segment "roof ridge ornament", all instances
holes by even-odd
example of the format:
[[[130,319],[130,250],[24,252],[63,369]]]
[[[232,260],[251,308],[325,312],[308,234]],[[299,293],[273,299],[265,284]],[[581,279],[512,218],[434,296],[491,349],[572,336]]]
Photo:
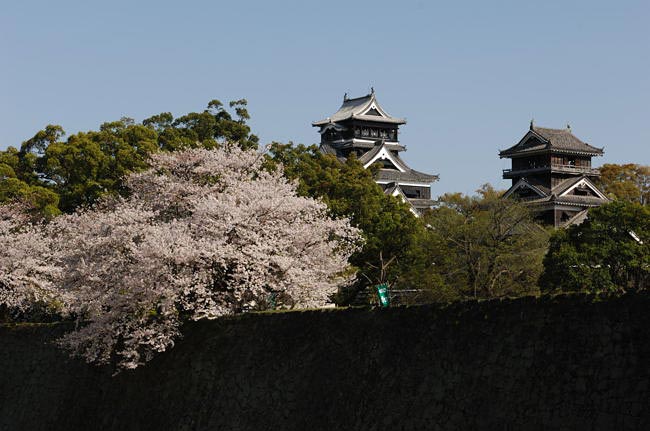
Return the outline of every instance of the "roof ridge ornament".
[[[369,94],[374,95],[375,93],[375,91],[373,86],[371,86],[371,93]]]
[[[346,91],[344,94],[343,101],[344,103],[348,101],[349,99],[348,94]]]
[[[531,118],[530,124],[530,128],[529,128],[531,131],[534,130],[534,118]]]
[[[566,127],[569,132],[571,132],[571,127],[569,122],[568,121]]]

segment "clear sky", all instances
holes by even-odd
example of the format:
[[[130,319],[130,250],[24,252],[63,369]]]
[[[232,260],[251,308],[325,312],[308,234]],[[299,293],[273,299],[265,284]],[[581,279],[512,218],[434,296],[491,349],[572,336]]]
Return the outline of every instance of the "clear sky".
[[[400,139],[408,148],[403,157],[413,168],[442,176],[432,189],[435,196],[452,190],[470,193],[487,181],[503,189],[508,184],[499,177],[508,162],[498,159],[497,152],[514,144],[526,133],[531,116],[539,126],[562,128],[569,122],[576,136],[606,151],[596,164],[633,162],[650,165],[650,1],[624,1],[444,1],[243,1],[25,1],[3,2],[0,12],[0,149],[16,146],[49,123],[62,125],[69,134],[126,116],[139,120],[167,110],[177,115],[202,110],[210,99],[228,100],[247,98],[252,118],[249,124],[264,144],[274,140],[311,144],[320,139],[311,122],[328,116],[337,110],[346,91],[352,98],[366,94],[373,85],[380,103],[391,115],[408,118]]]

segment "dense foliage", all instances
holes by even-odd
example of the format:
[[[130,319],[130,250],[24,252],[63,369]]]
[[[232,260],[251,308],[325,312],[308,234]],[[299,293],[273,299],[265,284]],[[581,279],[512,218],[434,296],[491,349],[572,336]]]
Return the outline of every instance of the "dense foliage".
[[[23,317],[33,321],[41,321],[48,318],[48,315],[60,311],[61,302],[53,280],[61,276],[61,269],[51,263],[54,258],[52,247],[54,241],[43,236],[43,226],[30,215],[31,205],[24,203],[0,204],[0,276],[0,324],[10,317]]]
[[[614,199],[637,202],[643,205],[650,204],[650,166],[646,166],[629,163],[624,165],[612,164],[604,164],[599,170],[601,174],[597,182],[604,192]]]
[[[230,106],[235,112],[234,116],[227,111],[218,100],[212,100],[204,112],[187,114],[175,119],[169,112],[153,116],[138,124],[128,118],[102,124],[98,131],[79,132],[63,140],[65,133],[59,125],[49,125],[21,144],[20,149],[12,147],[0,152],[0,203],[11,201],[17,198],[28,201],[44,215],[50,218],[62,212],[71,212],[80,207],[94,203],[102,196],[123,194],[127,192],[122,179],[130,173],[145,169],[150,155],[160,150],[173,150],[202,147],[210,149],[226,142],[234,143],[244,149],[257,148],[258,138],[251,133],[246,121],[249,117],[246,107],[246,99],[230,102]]]
[[[333,217],[349,217],[353,225],[361,230],[364,240],[363,248],[351,256],[350,261],[359,271],[357,282],[348,290],[340,292],[337,300],[339,304],[347,304],[356,299],[357,293],[376,283],[390,281],[395,289],[406,287],[402,281],[412,270],[413,259],[418,257],[414,250],[417,245],[417,237],[423,234],[424,228],[409,209],[408,205],[393,197],[385,195],[373,178],[373,169],[366,170],[360,162],[352,156],[343,163],[333,156],[321,153],[316,146],[310,146],[274,143],[270,148],[269,165],[272,169],[275,163],[281,163],[284,167],[287,177],[298,180],[298,194],[321,199],[326,203]],[[382,274],[381,267],[391,260],[391,263]],[[421,287],[424,279],[413,280]]]
[[[428,255],[426,260],[441,276],[447,292],[453,292],[456,297],[490,298],[508,296],[518,296],[538,293],[536,281],[542,269],[541,262],[548,245],[548,232],[534,221],[534,215],[528,207],[516,201],[501,198],[501,194],[487,184],[478,190],[477,196],[470,197],[459,194],[445,194],[440,198],[436,207],[424,217],[424,221],[429,228],[427,237],[422,247]]]
[[[435,300],[451,300],[469,297],[487,298],[538,293],[537,280],[542,269],[541,263],[548,244],[548,232],[536,224],[530,210],[518,202],[501,199],[500,193],[485,185],[474,198],[457,194],[443,194],[435,208],[419,219],[414,216],[407,205],[396,198],[385,195],[373,179],[373,168],[366,170],[353,156],[342,163],[333,156],[321,153],[316,146],[277,144],[271,146],[271,161],[280,162],[285,166],[286,175],[299,181],[298,192],[304,195],[323,198],[334,215],[350,217],[352,223],[361,230],[366,241],[363,248],[351,256],[350,262],[359,269],[358,279],[351,291],[341,292],[338,299],[342,305],[353,301],[357,293],[379,282],[389,281],[393,293],[402,302],[425,302]]]
[[[127,176],[128,196],[103,199],[93,207],[60,216],[44,226],[18,222],[16,210],[0,219],[0,242],[11,246],[0,249],[0,304],[9,310],[23,311],[35,304],[58,309],[59,313],[75,316],[79,323],[78,329],[62,339],[62,344],[91,362],[113,363],[122,368],[134,368],[172,345],[184,321],[215,317],[250,310],[261,310],[278,307],[315,307],[327,304],[339,285],[347,282],[347,260],[358,244],[358,233],[345,218],[329,219],[326,205],[314,199],[296,196],[294,184],[284,179],[281,167],[272,172],[262,169],[263,156],[255,151],[244,151],[235,146],[211,150],[195,149],[154,155],[149,170]]]
[[[349,257],[346,277],[354,277],[354,283],[343,285],[333,298],[339,305],[373,302],[372,285],[388,281],[396,303],[405,303],[539,294],[539,275],[544,290],[623,290],[645,286],[648,249],[630,241],[631,236],[610,235],[607,226],[627,220],[635,233],[646,236],[643,208],[628,206],[609,216],[611,209],[594,210],[585,226],[554,232],[548,256],[541,263],[548,246],[549,230],[537,224],[530,210],[518,202],[501,199],[500,193],[485,185],[474,197],[451,192],[440,196],[435,207],[417,219],[407,204],[384,193],[372,178],[378,165],[366,169],[353,155],[343,162],[313,146],[273,143],[262,161],[251,162],[253,175],[294,180],[298,196],[320,200],[326,205],[328,218],[349,219],[364,241]],[[185,114],[177,118],[167,112],[152,116],[139,123],[127,118],[102,124],[97,131],[79,132],[65,139],[62,127],[50,124],[16,148],[0,151],[0,202],[19,203],[0,209],[0,235],[4,235],[6,248],[15,252],[11,262],[2,272],[1,286],[13,285],[20,294],[0,297],[5,309],[39,317],[64,303],[54,285],[59,266],[42,256],[59,254],[62,241],[76,242],[65,235],[82,235],[71,224],[93,219],[102,226],[129,226],[124,235],[140,225],[145,233],[153,221],[161,218],[148,205],[159,197],[141,194],[134,179],[153,175],[149,163],[152,155],[195,149],[215,149],[221,152],[228,142],[243,150],[258,148],[258,140],[247,124],[246,100],[231,101],[227,110],[218,100],[212,100],[204,111]],[[605,164],[601,169],[600,187],[614,199],[647,205],[650,194],[650,173],[648,166]],[[261,205],[269,197],[261,190],[250,190]],[[134,209],[137,201],[144,213],[128,215],[125,208]],[[271,303],[284,304],[275,291],[270,291]],[[33,223],[40,218],[55,221],[48,227]],[[43,232],[51,234],[58,228],[57,241],[48,240]],[[186,234],[182,223],[172,235]],[[156,163],[174,156],[155,156]],[[191,211],[176,218],[191,217]],[[215,175],[203,187],[218,179]],[[55,217],[63,212],[71,216]],[[220,227],[229,232],[228,224]]]
[[[548,253],[544,260],[544,272],[540,280],[541,289],[548,292],[565,291],[622,292],[648,288],[650,281],[650,207],[621,200],[590,210],[588,220],[577,226],[572,226],[565,230],[557,230],[552,236]]]

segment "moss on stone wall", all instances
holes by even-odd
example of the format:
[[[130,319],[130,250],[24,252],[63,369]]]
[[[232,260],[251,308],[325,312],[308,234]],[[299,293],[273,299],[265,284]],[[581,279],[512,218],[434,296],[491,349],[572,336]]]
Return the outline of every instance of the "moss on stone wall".
[[[581,295],[436,305],[380,310],[356,309],[260,314],[193,324],[185,330],[186,336],[174,348],[138,370],[111,377],[111,370],[95,368],[69,358],[49,342],[65,331],[65,325],[0,327],[0,430],[313,430],[449,430],[650,429],[650,298],[649,294],[604,298]]]

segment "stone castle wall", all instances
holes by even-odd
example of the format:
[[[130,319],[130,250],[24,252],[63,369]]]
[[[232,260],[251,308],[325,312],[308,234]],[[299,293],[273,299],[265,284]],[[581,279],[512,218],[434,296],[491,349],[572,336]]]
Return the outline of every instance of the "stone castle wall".
[[[192,324],[176,347],[138,370],[117,374],[70,359],[49,342],[65,331],[65,325],[0,327],[0,430],[300,430],[601,430],[650,429],[650,294],[604,299],[582,296],[461,303],[378,310],[358,309],[259,314]]]

